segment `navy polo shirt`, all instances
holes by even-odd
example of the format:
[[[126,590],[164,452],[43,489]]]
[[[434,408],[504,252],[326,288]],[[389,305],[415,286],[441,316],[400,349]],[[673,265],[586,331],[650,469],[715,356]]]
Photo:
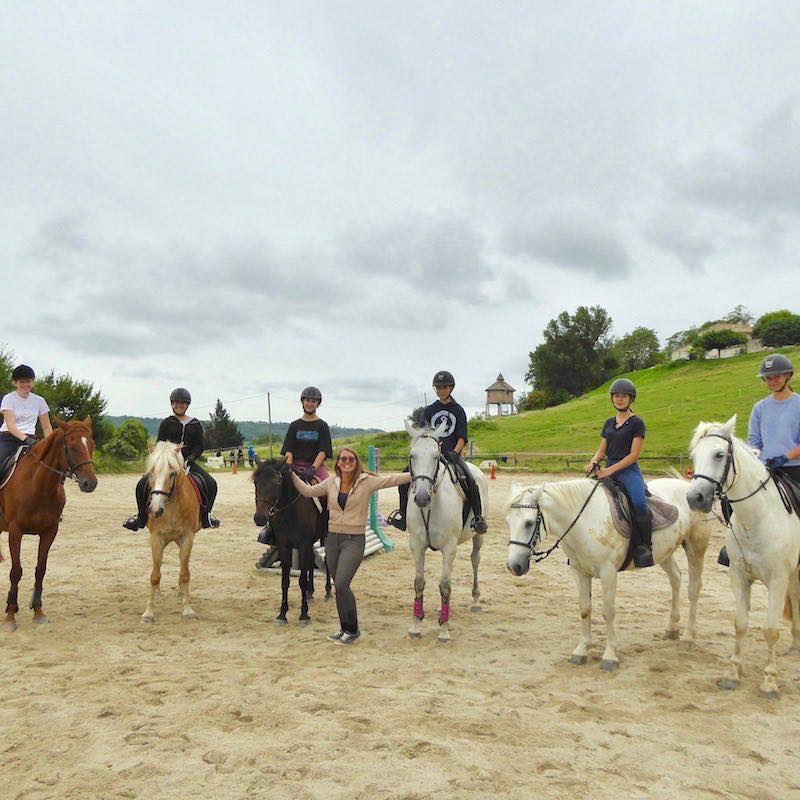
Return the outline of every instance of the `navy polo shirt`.
[[[606,456],[609,464],[616,463],[630,454],[632,447],[633,438],[645,438],[646,429],[644,421],[640,417],[633,415],[626,420],[618,429],[615,417],[611,417],[604,423],[601,433],[602,438],[606,440],[607,444]]]

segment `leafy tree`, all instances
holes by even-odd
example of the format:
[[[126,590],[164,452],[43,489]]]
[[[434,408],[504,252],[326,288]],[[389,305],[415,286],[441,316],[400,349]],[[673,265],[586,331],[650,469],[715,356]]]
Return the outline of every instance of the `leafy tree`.
[[[733,310],[723,317],[722,322],[733,324],[752,325],[753,321],[753,316],[744,305],[738,304]]]
[[[545,408],[549,405],[550,398],[547,393],[541,390],[531,390],[531,391],[520,395],[516,403],[516,408],[518,412],[530,410],[536,410]]]
[[[699,335],[698,328],[690,328],[683,331],[679,331],[670,336],[666,341],[665,346],[665,352],[668,356],[670,352],[695,342]]]
[[[658,339],[654,330],[640,326],[615,342],[614,349],[619,363],[623,371],[628,372],[650,367],[657,363],[660,359],[660,348]]]
[[[566,310],[549,322],[543,332],[545,341],[529,354],[529,368],[525,378],[536,389],[546,393],[551,401],[560,402],[601,384],[616,370],[617,364],[613,351],[613,341],[610,335],[612,319],[604,309],[598,306],[590,307],[580,306],[572,316]]]
[[[760,338],[765,345],[774,347],[792,344],[800,342],[800,316],[785,309],[764,314],[755,324],[753,331],[754,336]]]
[[[114,435],[110,442],[105,446],[104,451],[123,460],[130,461],[138,460],[147,452],[148,436],[146,428],[139,420],[129,419],[115,431]]]
[[[214,412],[210,414],[210,421],[204,424],[204,431],[205,445],[208,449],[238,447],[243,443],[244,439],[236,424],[218,398],[216,404]]]
[[[65,420],[82,419],[91,415],[93,422],[93,437],[97,446],[102,447],[113,437],[114,427],[103,417],[107,402],[99,390],[95,390],[93,382],[74,379],[68,374],[57,376],[51,371],[36,381],[34,391],[44,397],[51,411],[51,415],[56,415]]]
[[[413,409],[406,418],[410,421],[417,426],[422,418],[425,406],[418,406]]]
[[[718,356],[721,356],[721,350],[739,345],[744,345],[747,341],[747,337],[745,334],[736,332],[730,329],[724,329],[717,331],[709,331],[703,334],[698,340],[696,345],[706,350],[717,350]]]
[[[9,350],[4,345],[0,347],[0,395],[6,394],[12,390],[13,386],[11,380],[11,374],[14,368],[13,357],[13,352]]]

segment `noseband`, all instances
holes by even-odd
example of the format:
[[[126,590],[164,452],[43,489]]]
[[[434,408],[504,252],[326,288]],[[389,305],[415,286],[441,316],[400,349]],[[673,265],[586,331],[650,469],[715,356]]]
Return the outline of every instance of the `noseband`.
[[[411,482],[412,484],[419,480],[427,480],[430,485],[431,493],[435,493],[437,486],[437,481],[441,464],[441,441],[435,437],[426,434],[422,434],[416,439],[428,438],[433,439],[437,444],[439,451],[439,455],[436,460],[436,469],[433,476],[422,474],[415,474],[413,468],[410,455],[409,456],[409,472],[411,476]]]
[[[170,489],[168,492],[163,490],[153,489],[150,490],[150,495],[164,495],[168,501],[173,495],[176,487],[177,472],[173,476]]]

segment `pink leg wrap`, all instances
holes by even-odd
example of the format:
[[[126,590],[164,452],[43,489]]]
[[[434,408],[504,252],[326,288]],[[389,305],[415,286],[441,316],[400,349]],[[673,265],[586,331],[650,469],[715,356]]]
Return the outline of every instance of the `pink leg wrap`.
[[[449,622],[449,604],[443,603],[439,613],[439,625]]]
[[[423,599],[414,599],[413,613],[416,618],[421,620],[424,616],[423,607]]]

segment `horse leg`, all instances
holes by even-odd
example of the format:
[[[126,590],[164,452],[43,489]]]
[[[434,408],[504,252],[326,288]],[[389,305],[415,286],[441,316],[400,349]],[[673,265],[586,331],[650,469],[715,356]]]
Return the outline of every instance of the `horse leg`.
[[[300,578],[301,600],[301,614],[299,620],[300,625],[308,625],[311,621],[308,611],[308,602],[310,598],[311,582],[313,574],[314,562],[314,557],[313,544],[309,543],[300,550],[300,565],[301,569]]]
[[[735,638],[734,653],[730,658],[727,673],[718,682],[719,688],[732,690],[738,688],[742,674],[742,659],[743,641],[747,631],[749,618],[750,599],[752,583],[740,574],[739,570],[732,566],[729,570],[731,583],[735,600]]]
[[[474,613],[479,613],[482,609],[480,603],[480,591],[478,581],[478,573],[481,556],[481,549],[483,542],[484,534],[476,534],[473,538],[473,544],[472,548],[471,559],[473,570],[473,581],[472,592],[473,604],[470,611]]]
[[[10,572],[10,589],[8,595],[4,628],[10,632],[16,631],[17,627],[15,616],[18,611],[18,586],[23,573],[21,562],[21,544],[22,534],[15,525],[9,525],[9,548],[12,565]]]
[[[281,578],[282,600],[279,613],[276,619],[276,624],[287,624],[287,614],[289,606],[288,599],[288,593],[290,581],[290,573],[292,561],[292,549],[291,544],[279,546],[279,557],[281,565]]]
[[[57,533],[57,529],[49,533],[40,535],[39,540],[37,563],[35,571],[35,581],[34,590],[30,606],[34,613],[34,623],[41,624],[48,624],[49,620],[42,610],[43,579],[46,573],[48,554]]]
[[[577,586],[579,597],[579,609],[581,620],[581,638],[569,660],[571,664],[582,665],[586,664],[591,643],[591,620],[592,578],[572,565],[571,570]]]
[[[660,565],[667,575],[671,586],[671,605],[668,623],[664,636],[665,639],[675,640],[680,638],[679,624],[680,614],[680,594],[681,572],[680,568],[672,555],[661,562]]]
[[[704,565],[704,559],[707,541],[703,541],[701,548],[690,539],[686,539],[686,551],[688,566],[688,585],[689,607],[688,622],[686,632],[687,645],[689,650],[693,650],[695,646],[697,611],[699,597],[702,586],[702,577]]]
[[[415,560],[415,572],[414,589],[415,597],[413,607],[413,617],[412,624],[408,631],[410,638],[420,638],[422,631],[420,624],[424,617],[423,599],[425,584],[424,565],[426,549],[425,543],[419,540],[421,538],[411,534],[409,542],[410,548]]]
[[[796,653],[800,652],[800,573],[795,569],[789,578],[787,602],[790,604],[791,616],[792,644],[788,653]]]
[[[619,665],[618,657],[616,652],[617,644],[615,625],[615,600],[618,572],[612,564],[608,563],[601,569],[600,576],[603,593],[603,610],[606,627],[607,641],[601,664],[601,668],[606,671],[615,671]]]
[[[788,587],[788,576],[783,576],[769,583],[769,596],[767,614],[767,623],[764,631],[764,635],[768,648],[768,660],[764,670],[763,681],[760,687],[761,696],[768,699],[777,699],[780,695],[777,683],[777,672],[776,653],[779,636],[778,624],[783,608]]]
[[[456,553],[457,545],[455,539],[451,542],[441,548],[442,557],[442,573],[439,586],[441,599],[441,606],[438,619],[439,623],[439,630],[438,641],[442,643],[449,642],[451,638],[449,627],[450,599],[451,591],[451,575]]]
[[[194,533],[187,533],[179,540],[180,560],[179,595],[183,604],[183,608],[182,615],[184,620],[193,620],[198,618],[191,607],[189,587],[190,575],[189,563],[193,545]]]
[[[165,544],[160,535],[151,532],[150,537],[152,560],[152,569],[150,581],[150,592],[147,606],[141,617],[141,621],[145,623],[154,623],[154,601],[159,592],[161,576],[161,569]]]

